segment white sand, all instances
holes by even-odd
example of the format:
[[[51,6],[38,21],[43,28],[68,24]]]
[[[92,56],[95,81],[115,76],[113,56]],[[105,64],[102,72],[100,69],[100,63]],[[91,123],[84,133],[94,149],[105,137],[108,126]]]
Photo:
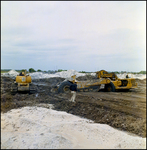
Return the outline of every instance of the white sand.
[[[75,116],[61,111],[57,111],[40,107],[24,107],[21,109],[13,109],[7,113],[1,114],[1,148],[4,149],[84,149],[90,149],[94,148],[99,149],[141,149],[146,149],[146,138],[142,138],[125,132],[119,131],[107,125],[94,123],[92,121]]]

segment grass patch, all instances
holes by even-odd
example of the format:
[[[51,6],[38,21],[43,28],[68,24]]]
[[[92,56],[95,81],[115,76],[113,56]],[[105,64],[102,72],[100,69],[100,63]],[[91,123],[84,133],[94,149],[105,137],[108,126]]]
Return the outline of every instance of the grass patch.
[[[8,73],[10,71],[1,70],[1,73]]]
[[[1,70],[1,73],[7,73],[12,69],[8,70]],[[19,73],[23,71],[20,70],[14,70],[17,71]]]

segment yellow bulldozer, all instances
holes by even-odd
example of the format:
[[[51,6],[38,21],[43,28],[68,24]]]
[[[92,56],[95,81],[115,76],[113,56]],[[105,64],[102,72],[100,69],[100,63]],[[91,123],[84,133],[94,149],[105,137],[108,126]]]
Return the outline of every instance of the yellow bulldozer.
[[[22,71],[19,75],[17,75],[15,80],[13,84],[12,82],[11,89],[11,93],[14,94],[18,92],[24,92],[35,93],[36,92],[36,88],[35,87],[32,83],[32,81],[31,76],[30,76],[26,74],[26,69],[23,73]]]
[[[104,70],[101,70],[96,72],[96,79],[89,80],[85,81],[80,81],[76,80],[76,75],[71,76],[69,79],[65,79],[63,82],[59,83],[51,89],[52,92],[56,92],[61,93],[69,92],[70,90],[69,88],[71,84],[73,84],[75,81],[77,84],[77,90],[80,91],[99,91],[102,84],[104,87],[104,91],[109,92],[114,92],[118,90],[127,90],[135,88],[137,88],[137,84],[134,78],[130,78],[126,77],[127,78],[123,79],[118,78],[116,74],[112,72],[113,73],[108,73],[108,72]]]

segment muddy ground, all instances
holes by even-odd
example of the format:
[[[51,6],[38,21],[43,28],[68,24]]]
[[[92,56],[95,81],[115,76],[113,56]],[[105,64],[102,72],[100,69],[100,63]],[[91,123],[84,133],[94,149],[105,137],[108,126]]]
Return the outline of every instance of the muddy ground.
[[[102,89],[98,92],[77,92],[76,101],[75,103],[69,101],[71,94],[56,94],[51,92],[51,88],[59,82],[63,81],[65,78],[60,78],[54,77],[56,78],[40,79],[35,79],[32,81],[38,90],[38,92],[33,94],[25,93],[19,93],[12,95],[10,91],[10,87],[14,80],[8,77],[1,77],[1,112],[5,113],[6,112],[12,109],[27,106],[39,106],[49,108],[49,104],[53,104],[55,110],[65,111],[72,114],[82,117],[90,119],[98,123],[107,124],[119,130],[126,131],[130,133],[130,134],[134,134],[138,135],[142,137],[146,137],[146,79],[142,80],[137,79],[138,87],[137,89],[133,89],[129,91],[105,92]],[[80,77],[76,80],[84,80],[88,79],[88,77]]]

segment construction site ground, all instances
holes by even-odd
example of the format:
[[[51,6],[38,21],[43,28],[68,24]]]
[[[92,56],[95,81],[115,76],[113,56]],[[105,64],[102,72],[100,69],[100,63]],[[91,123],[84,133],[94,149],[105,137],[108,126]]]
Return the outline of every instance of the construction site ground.
[[[138,84],[138,89],[132,89],[128,91],[106,92],[105,93],[102,88],[98,93],[97,91],[85,92],[77,92],[76,101],[75,103],[68,101],[71,97],[71,93],[59,93],[61,94],[51,92],[51,88],[59,82],[63,81],[65,79],[56,77],[44,79],[34,79],[32,82],[37,89],[37,92],[33,94],[25,93],[17,93],[13,96],[10,91],[11,85],[14,81],[12,78],[6,77],[1,77],[1,113],[4,113],[12,109],[15,109],[26,106],[35,106],[49,108],[49,104],[53,104],[55,110],[65,111],[65,112],[85,118],[90,119],[97,123],[107,124],[119,130],[129,132],[130,134],[134,134],[138,135],[142,137],[146,137],[146,79],[143,80],[135,79]],[[86,77],[80,77],[76,80],[86,80]]]

